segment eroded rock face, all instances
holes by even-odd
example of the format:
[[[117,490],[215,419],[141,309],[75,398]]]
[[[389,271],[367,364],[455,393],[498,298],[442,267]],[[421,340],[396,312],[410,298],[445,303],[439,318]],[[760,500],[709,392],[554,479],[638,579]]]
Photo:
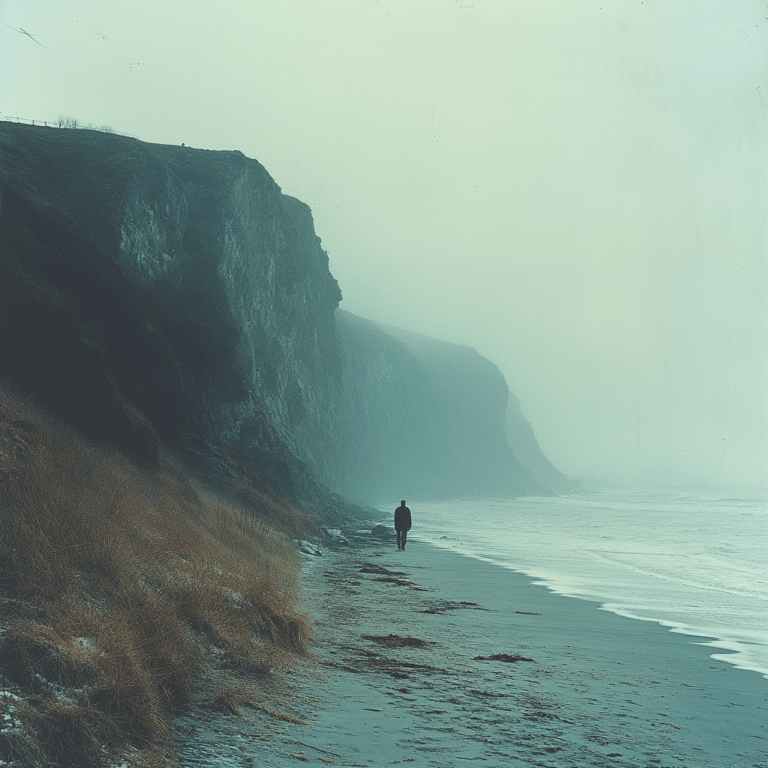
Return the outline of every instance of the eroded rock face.
[[[328,259],[314,231],[309,207],[283,194],[263,167],[238,152],[213,152],[149,144],[97,132],[50,129],[2,123],[0,135],[5,182],[33,202],[68,215],[115,262],[154,322],[146,329],[164,343],[185,391],[203,405],[220,435],[247,456],[262,455],[265,443],[274,446],[274,435],[266,440],[265,430],[274,430],[289,451],[315,469],[316,476],[329,479],[339,472],[340,366],[333,315],[342,294],[328,269]]]
[[[327,480],[339,471],[339,446],[332,426],[339,421],[340,362],[333,315],[342,295],[328,268],[328,258],[316,236],[309,207],[283,194],[261,165],[237,153],[226,153],[206,172],[183,157],[177,160],[178,148],[167,148],[164,155],[176,159],[175,165],[157,163],[154,173],[159,182],[150,188],[133,178],[122,201],[121,240],[118,259],[126,274],[211,335],[211,343],[226,356],[234,376],[206,400],[219,429],[228,440],[246,449],[259,436],[253,433],[253,396],[261,401],[277,431],[293,452]]]
[[[306,204],[285,195],[262,166],[238,152],[216,152],[150,144],[94,131],[51,129],[0,122],[0,165],[16,209],[44,221],[55,217],[67,232],[67,253],[56,255],[53,235],[39,273],[40,291],[61,291],[62,279],[54,269],[57,259],[77,264],[82,274],[106,275],[103,290],[114,297],[96,314],[87,309],[101,290],[96,282],[78,296],[78,309],[62,299],[73,350],[85,350],[112,394],[102,396],[107,410],[114,399],[140,424],[143,417],[165,444],[194,454],[211,466],[224,460],[256,465],[276,490],[294,498],[323,496],[323,510],[338,503],[321,485],[362,499],[513,494],[545,492],[510,450],[503,429],[508,390],[498,369],[471,349],[377,326],[337,310],[341,295]],[[23,233],[16,232],[13,260],[24,267]],[[81,258],[85,254],[100,267],[92,270]]]

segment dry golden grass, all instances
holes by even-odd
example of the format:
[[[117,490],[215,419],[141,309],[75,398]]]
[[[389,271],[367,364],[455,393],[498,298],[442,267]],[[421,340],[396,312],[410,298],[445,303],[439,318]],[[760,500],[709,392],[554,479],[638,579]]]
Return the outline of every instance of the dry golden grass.
[[[24,699],[14,710],[21,726],[0,732],[0,761],[12,754],[19,764],[98,765],[104,755],[133,745],[159,755],[170,736],[170,717],[192,706],[201,665],[214,665],[250,673],[267,673],[291,653],[302,653],[309,626],[297,610],[297,558],[288,536],[310,531],[311,523],[268,493],[252,490],[253,508],[241,509],[202,492],[169,468],[142,470],[118,454],[93,447],[34,411],[30,404],[0,388],[0,688]],[[240,688],[221,688],[219,706],[236,712]]]
[[[225,685],[214,695],[209,699],[208,703],[211,711],[217,711],[241,717],[240,707],[246,704],[256,707],[258,703],[251,692],[241,683],[233,685]]]

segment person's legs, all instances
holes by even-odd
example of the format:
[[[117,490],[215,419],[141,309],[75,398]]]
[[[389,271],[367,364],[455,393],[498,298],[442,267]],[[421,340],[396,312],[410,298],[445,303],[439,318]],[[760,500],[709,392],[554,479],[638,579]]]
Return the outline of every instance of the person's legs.
[[[407,534],[407,530],[403,530],[401,533],[401,549],[405,550]]]
[[[398,550],[404,549],[405,545],[406,534],[406,530],[396,529],[397,537],[397,542]]]

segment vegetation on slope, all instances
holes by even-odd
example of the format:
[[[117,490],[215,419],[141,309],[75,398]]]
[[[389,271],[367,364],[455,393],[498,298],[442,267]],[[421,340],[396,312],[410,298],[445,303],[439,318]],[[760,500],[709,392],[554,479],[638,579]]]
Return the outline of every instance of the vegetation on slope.
[[[89,442],[34,408],[31,402],[1,388],[0,393],[0,695],[0,763],[35,766],[97,766],[120,753],[159,757],[170,749],[171,716],[203,702],[222,707],[232,696],[232,671],[246,672],[255,681],[303,649],[308,624],[297,610],[297,560],[289,537],[308,533],[312,523],[268,492],[251,489],[252,506],[248,510],[212,499],[167,466],[141,467],[116,450]]]

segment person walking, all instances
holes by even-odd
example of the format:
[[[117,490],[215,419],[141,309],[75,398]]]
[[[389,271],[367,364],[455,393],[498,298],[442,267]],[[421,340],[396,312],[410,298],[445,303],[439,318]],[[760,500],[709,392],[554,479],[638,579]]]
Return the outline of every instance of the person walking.
[[[397,536],[397,540],[398,550],[404,550],[406,545],[407,532],[411,529],[412,521],[410,509],[406,505],[406,500],[401,500],[400,506],[395,510],[394,517],[394,524]]]

